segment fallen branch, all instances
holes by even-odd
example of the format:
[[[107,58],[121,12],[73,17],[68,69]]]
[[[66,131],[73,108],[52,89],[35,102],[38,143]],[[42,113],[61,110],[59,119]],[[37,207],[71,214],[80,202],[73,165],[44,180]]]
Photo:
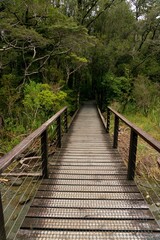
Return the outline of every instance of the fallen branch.
[[[1,176],[6,176],[21,177],[27,177],[25,176],[32,177],[37,177],[42,176],[42,173],[41,172],[38,172],[34,173],[2,173]]]
[[[0,178],[0,182],[1,182],[5,183],[9,181],[8,179]]]
[[[27,157],[20,160],[20,164],[22,164],[23,166],[24,163],[29,161],[41,159],[41,156],[35,156],[31,157]]]

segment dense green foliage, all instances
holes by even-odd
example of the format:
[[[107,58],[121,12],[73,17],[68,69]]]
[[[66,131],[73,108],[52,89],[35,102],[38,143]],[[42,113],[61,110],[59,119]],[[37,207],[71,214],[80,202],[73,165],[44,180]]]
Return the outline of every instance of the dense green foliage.
[[[146,116],[153,113],[155,121],[159,124],[158,114],[160,113],[159,105],[160,99],[160,44],[160,9],[159,0],[127,0],[72,0],[66,1],[52,0],[0,0],[0,7],[0,100],[0,116],[4,121],[4,127],[0,126],[1,135],[2,137],[0,141],[2,154],[16,144],[24,133],[31,131],[66,104],[69,105],[70,112],[74,112],[79,100],[87,99],[96,97],[101,108],[105,110],[107,104],[118,102],[122,111],[127,110],[134,112],[139,111]],[[8,146],[6,142],[13,140]]]

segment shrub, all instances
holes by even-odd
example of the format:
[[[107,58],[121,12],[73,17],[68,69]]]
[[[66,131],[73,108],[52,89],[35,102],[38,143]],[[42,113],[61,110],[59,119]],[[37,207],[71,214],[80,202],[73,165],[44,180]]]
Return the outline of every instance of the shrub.
[[[53,92],[51,86],[47,85],[49,84],[36,83],[32,81],[30,81],[30,83],[25,85],[24,92],[24,98],[23,102],[24,108],[24,113],[27,117],[27,121],[26,123],[27,125],[29,120],[29,125],[32,121],[32,125],[36,125],[35,127],[37,127],[37,126],[36,121],[39,124],[46,120],[52,115],[56,113],[59,109],[63,107],[66,103],[67,94],[65,92],[61,91]]]

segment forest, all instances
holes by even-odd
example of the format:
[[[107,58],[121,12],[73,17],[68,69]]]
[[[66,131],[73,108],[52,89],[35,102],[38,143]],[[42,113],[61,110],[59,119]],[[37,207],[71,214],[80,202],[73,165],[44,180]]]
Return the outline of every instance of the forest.
[[[65,105],[69,106],[70,115],[72,114],[80,103],[85,100],[96,99],[102,111],[106,110],[107,105],[111,105],[119,111],[132,118],[138,113],[138,118],[147,122],[147,130],[157,131],[160,127],[160,7],[159,0],[0,0],[0,136],[0,156],[2,156],[28,134],[40,125]]]

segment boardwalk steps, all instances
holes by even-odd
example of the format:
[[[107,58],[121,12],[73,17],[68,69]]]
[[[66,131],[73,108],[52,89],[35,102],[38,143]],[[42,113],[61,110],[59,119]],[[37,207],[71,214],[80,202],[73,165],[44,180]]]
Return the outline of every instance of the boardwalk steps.
[[[83,240],[99,240],[103,239],[110,240],[135,239],[156,240],[160,239],[160,228],[155,221],[137,187],[133,181],[127,181],[127,171],[116,149],[113,150],[110,138],[106,133],[98,117],[97,109],[91,105],[85,105],[81,110],[77,118],[74,122],[63,144],[62,148],[54,157],[50,162],[49,169],[49,179],[44,179],[29,210],[16,239],[55,239],[60,240],[64,239]]]

